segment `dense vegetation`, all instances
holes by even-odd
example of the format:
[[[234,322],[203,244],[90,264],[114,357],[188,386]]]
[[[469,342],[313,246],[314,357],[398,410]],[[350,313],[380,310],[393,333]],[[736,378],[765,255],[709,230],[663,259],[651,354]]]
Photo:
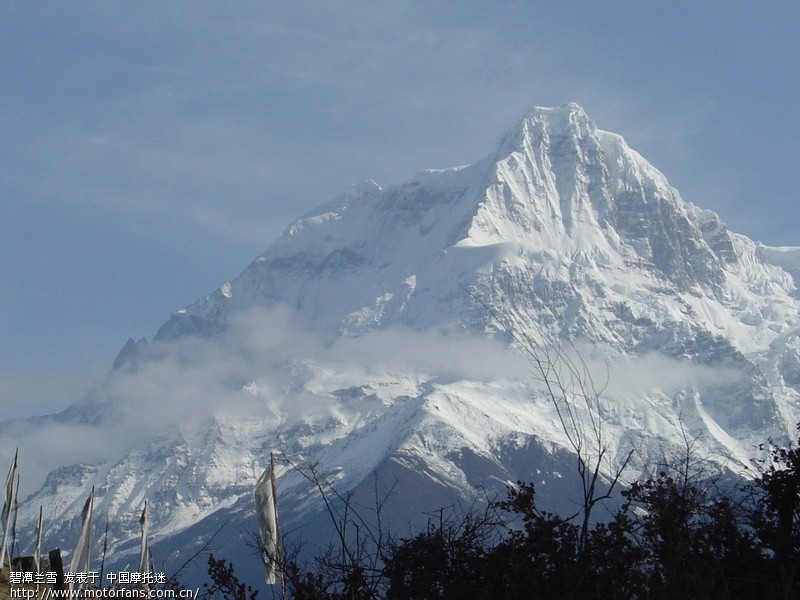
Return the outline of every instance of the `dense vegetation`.
[[[304,566],[287,558],[284,568],[287,596],[300,600],[386,600],[617,599],[669,599],[800,598],[800,450],[767,444],[757,477],[749,483],[724,489],[691,457],[690,446],[679,464],[664,467],[653,477],[622,489],[622,502],[610,519],[592,524],[584,537],[579,519],[545,512],[537,509],[534,485],[521,482],[509,488],[505,499],[492,503],[485,512],[460,515],[443,511],[420,534],[404,539],[379,538],[371,547],[364,536]],[[209,565],[235,582],[214,588],[228,597],[253,600],[255,592],[236,586],[233,568],[213,558]]]

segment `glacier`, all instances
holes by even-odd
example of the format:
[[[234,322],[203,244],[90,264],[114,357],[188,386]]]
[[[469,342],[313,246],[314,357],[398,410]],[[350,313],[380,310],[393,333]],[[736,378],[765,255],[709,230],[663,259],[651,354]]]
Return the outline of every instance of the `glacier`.
[[[537,377],[526,349],[559,348],[586,368],[587,382],[603,396],[597,408],[611,452],[607,469],[634,450],[626,477],[635,479],[691,442],[694,451],[728,471],[747,478],[759,442],[789,437],[800,414],[799,247],[769,247],[728,230],[719,216],[682,199],[666,178],[616,134],[600,130],[579,105],[529,110],[487,158],[469,166],[421,172],[402,184],[383,187],[370,180],[356,185],[296,221],[237,277],[172,315],[151,340],[129,341],[114,362],[114,368],[89,394],[60,415],[0,423],[5,447],[20,446],[21,461],[41,454],[42,439],[77,440],[40,463],[45,482],[19,507],[20,539],[30,539],[39,506],[44,506],[48,544],[70,548],[83,502],[93,485],[97,491],[96,512],[109,518],[109,562],[118,566],[134,562],[139,509],[148,500],[155,555],[169,574],[214,536],[215,553],[234,559],[252,581],[258,581],[258,554],[242,540],[255,531],[252,489],[274,448],[298,464],[313,464],[338,491],[365,506],[389,489],[388,518],[401,534],[423,523],[426,510],[485,500],[517,480],[533,481],[544,504],[559,510],[578,502],[574,455],[551,397]],[[326,527],[319,491],[285,462],[279,480],[283,524],[290,535],[314,548]],[[202,577],[203,560],[180,573],[191,580]]]

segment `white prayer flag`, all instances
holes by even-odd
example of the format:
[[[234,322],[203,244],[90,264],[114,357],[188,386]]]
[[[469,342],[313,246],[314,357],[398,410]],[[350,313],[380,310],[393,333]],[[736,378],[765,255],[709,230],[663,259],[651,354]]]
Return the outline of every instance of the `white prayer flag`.
[[[256,508],[259,525],[265,563],[267,571],[266,576],[266,583],[271,586],[278,582],[279,539],[277,507],[275,495],[274,460],[271,456],[269,465],[256,484],[255,493]]]
[[[94,487],[93,487],[82,511],[82,525],[81,530],[76,547],[71,560],[70,569],[72,573],[89,573],[91,541],[91,534],[93,517]],[[75,584],[71,582],[69,586],[70,591],[74,589]],[[83,588],[83,582],[78,587]]]
[[[5,487],[5,496],[2,514],[2,540],[0,540],[0,568],[4,567],[10,521],[10,516],[14,500],[14,490],[15,486],[18,455],[18,449],[17,447],[12,465],[7,476]]]

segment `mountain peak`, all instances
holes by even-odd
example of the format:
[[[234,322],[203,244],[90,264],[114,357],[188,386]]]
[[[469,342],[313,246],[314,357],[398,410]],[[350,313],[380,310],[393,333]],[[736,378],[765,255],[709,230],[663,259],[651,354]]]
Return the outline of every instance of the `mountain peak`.
[[[577,103],[569,103],[556,107],[533,107],[506,137],[499,151],[468,167],[423,172],[401,184],[382,188],[368,180],[300,218],[230,286],[229,293],[215,292],[174,315],[158,332],[158,339],[173,339],[188,333],[214,333],[224,330],[230,314],[255,305],[287,305],[310,324],[337,335],[396,326],[486,329],[486,310],[464,295],[464,287],[474,290],[501,312],[509,310],[532,327],[541,327],[543,310],[552,335],[600,340],[624,351],[633,344],[645,344],[635,318],[615,316],[622,306],[637,306],[655,322],[664,319],[694,326],[693,315],[706,310],[728,314],[724,324],[737,339],[749,339],[739,308],[753,304],[748,282],[738,280],[739,257],[756,252],[750,240],[734,239],[712,212],[704,213],[684,201],[660,173],[616,135],[600,130]],[[758,291],[786,295],[786,274],[773,273],[753,255],[741,264],[754,263],[748,278],[760,280]],[[683,293],[713,304],[714,308],[687,308]],[[785,323],[774,322],[775,332],[784,329]]]
[[[141,429],[153,406],[165,416],[151,444],[101,464],[60,470],[28,504],[20,519],[32,533],[41,503],[58,519],[77,510],[93,485],[101,492],[103,505],[120,513],[149,496],[155,532],[166,539],[182,527],[198,523],[166,542],[190,554],[201,530],[231,514],[242,523],[252,515],[252,486],[267,445],[280,433],[289,454],[312,456],[344,494],[373,493],[379,481],[403,481],[414,508],[446,506],[518,480],[535,481],[546,497],[566,499],[570,490],[559,487],[571,446],[552,400],[507,344],[522,338],[551,365],[588,379],[589,389],[574,389],[578,401],[594,391],[589,364],[598,370],[607,409],[599,416],[609,439],[609,464],[631,447],[641,449],[637,464],[684,451],[687,432],[697,443],[692,450],[721,464],[748,465],[748,447],[793,430],[800,387],[800,248],[766,248],[728,231],[717,216],[684,201],[662,174],[615,135],[597,128],[580,106],[570,103],[554,108],[534,107],[506,137],[501,150],[468,167],[421,172],[404,183],[383,188],[367,180],[300,218],[238,277],[172,316],[151,343],[128,341],[107,382],[91,396],[93,413],[83,404],[58,417],[60,426],[100,423],[115,448]],[[286,522],[314,529],[315,499],[301,476],[282,480],[283,502],[295,507]],[[138,518],[118,526],[117,540],[138,530]],[[599,423],[587,412],[570,412],[587,425]],[[225,548],[242,548],[238,533]],[[569,382],[562,399],[569,403],[573,391]],[[395,524],[410,521],[396,512]]]
[[[572,102],[568,102],[556,107],[533,106],[523,117],[524,120],[535,120],[552,123],[573,123],[582,120],[592,122],[585,111],[579,104]]]
[[[498,158],[510,153],[539,145],[543,141],[548,142],[552,139],[562,139],[568,137],[581,139],[596,132],[597,127],[581,106],[573,102],[569,102],[556,107],[533,106],[503,138],[498,149]]]

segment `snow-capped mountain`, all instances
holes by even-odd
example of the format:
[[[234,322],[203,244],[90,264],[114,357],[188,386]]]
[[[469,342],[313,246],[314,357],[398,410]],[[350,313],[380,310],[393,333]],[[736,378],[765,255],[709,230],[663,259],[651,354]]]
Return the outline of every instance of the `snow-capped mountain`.
[[[58,417],[3,426],[4,437],[47,430],[84,435],[98,450],[73,452],[21,509],[20,521],[31,525],[41,504],[53,526],[47,539],[63,545],[92,486],[98,491],[97,511],[109,514],[112,556],[122,565],[133,548],[139,509],[147,498],[158,552],[173,566],[200,544],[223,523],[218,552],[257,565],[238,540],[243,528],[253,529],[252,490],[271,449],[278,447],[299,464],[313,463],[340,491],[368,501],[375,486],[394,487],[392,520],[401,528],[424,511],[482,496],[518,479],[535,481],[545,502],[570,503],[574,483],[569,441],[520,341],[538,350],[561,348],[587,368],[585,384],[602,393],[598,407],[613,455],[635,450],[631,478],[691,437],[696,451],[735,471],[746,468],[758,442],[788,434],[800,416],[800,343],[798,286],[800,248],[771,248],[729,231],[717,215],[684,201],[663,175],[615,134],[599,130],[578,105],[569,104],[556,108],[534,108],[503,139],[494,154],[470,166],[422,172],[403,184],[383,188],[371,181],[356,186],[295,222],[237,278],[171,316],[150,343],[128,341],[110,374],[89,397]],[[285,465],[280,481],[285,525],[306,539],[324,522],[318,494],[298,472]]]

